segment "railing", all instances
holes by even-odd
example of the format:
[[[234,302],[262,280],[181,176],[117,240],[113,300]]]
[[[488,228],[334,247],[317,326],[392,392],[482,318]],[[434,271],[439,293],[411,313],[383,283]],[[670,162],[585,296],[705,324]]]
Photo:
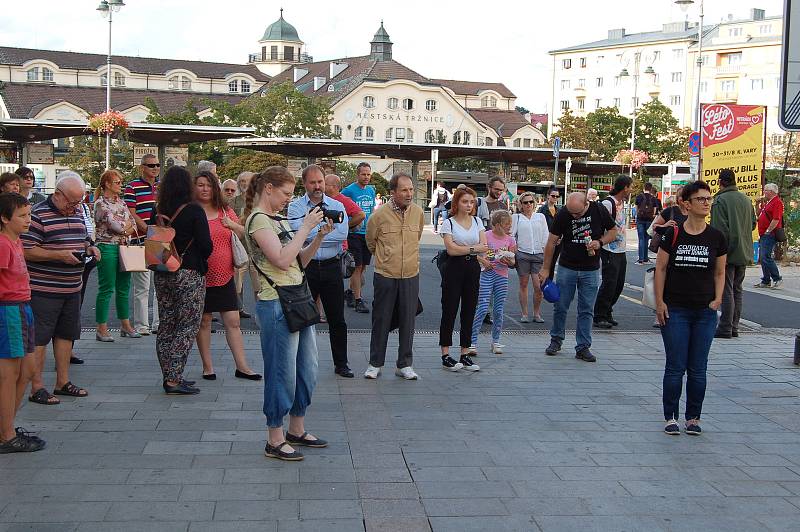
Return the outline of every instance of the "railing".
[[[738,101],[738,91],[730,91],[726,92],[717,92],[715,96],[715,102],[734,102]]]
[[[260,53],[251,53],[248,57],[248,63],[265,62],[279,62],[304,63],[309,63],[313,62],[313,57],[305,53],[288,55],[267,53],[265,57]]]
[[[730,65],[724,65],[716,67],[716,75],[722,75],[739,74],[741,70],[741,65],[735,64]]]

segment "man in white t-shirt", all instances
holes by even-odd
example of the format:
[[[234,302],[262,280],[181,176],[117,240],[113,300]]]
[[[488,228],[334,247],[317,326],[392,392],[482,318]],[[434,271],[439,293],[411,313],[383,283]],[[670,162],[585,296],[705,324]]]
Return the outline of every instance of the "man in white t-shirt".
[[[601,273],[602,279],[594,309],[594,327],[609,329],[619,324],[613,319],[612,310],[624,287],[626,273],[627,259],[626,255],[625,212],[624,206],[630,194],[632,180],[626,176],[621,176],[616,179],[613,187],[608,197],[601,202],[611,215],[615,222],[617,229],[615,240],[603,246],[600,252],[602,267]]]

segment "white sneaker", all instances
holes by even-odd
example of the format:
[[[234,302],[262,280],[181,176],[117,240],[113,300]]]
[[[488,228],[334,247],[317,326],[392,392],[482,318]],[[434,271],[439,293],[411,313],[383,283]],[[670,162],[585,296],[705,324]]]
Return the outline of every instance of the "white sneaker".
[[[381,370],[380,368],[371,366],[372,365],[368,365],[368,367],[364,374],[364,377],[368,379],[377,379],[380,374]]]
[[[151,335],[151,330],[147,327],[140,327],[135,329],[135,331],[143,336],[147,336]]]
[[[467,351],[467,354],[469,354],[473,356],[477,356],[478,354],[478,350],[476,345],[475,344],[471,344],[473,345],[470,345]]]
[[[418,375],[414,371],[412,367],[408,366],[409,367],[400,368],[396,369],[395,374],[396,376],[401,377],[406,380],[418,380]]]
[[[503,348],[506,347],[502,344],[496,343],[492,343],[491,348],[491,352],[494,354],[502,354],[503,352]]]
[[[771,288],[774,289],[778,289],[782,286],[783,282],[782,278],[781,280],[773,281]]]

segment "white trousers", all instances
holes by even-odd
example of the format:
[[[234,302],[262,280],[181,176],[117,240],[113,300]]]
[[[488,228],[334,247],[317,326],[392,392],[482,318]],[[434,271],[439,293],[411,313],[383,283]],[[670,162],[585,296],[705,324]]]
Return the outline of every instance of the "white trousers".
[[[151,329],[149,322],[149,298],[152,273],[150,270],[143,272],[132,272],[132,297],[134,302],[133,313],[133,325],[134,329],[146,328]],[[157,329],[159,324],[158,307],[156,299],[154,296],[152,305],[153,313],[153,322],[152,329]]]

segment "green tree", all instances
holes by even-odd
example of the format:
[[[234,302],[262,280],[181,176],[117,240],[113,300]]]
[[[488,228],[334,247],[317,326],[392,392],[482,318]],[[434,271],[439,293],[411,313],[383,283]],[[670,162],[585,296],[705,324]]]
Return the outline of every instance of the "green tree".
[[[616,107],[603,107],[587,115],[586,122],[589,144],[585,147],[590,149],[592,157],[611,162],[619,151],[628,147],[630,138],[631,120],[621,115]]]
[[[589,132],[586,121],[586,118],[573,115],[571,109],[566,109],[556,125],[554,136],[560,137],[562,146],[579,149],[587,149],[589,146]]]
[[[666,106],[657,99],[653,99],[642,106],[637,114],[635,145],[636,149],[645,151],[649,156],[651,163],[667,163],[673,161],[686,159],[686,148],[691,129],[678,127],[678,120],[674,116],[670,108]]]
[[[258,151],[250,150],[237,150],[237,153],[226,159],[217,169],[220,180],[231,179],[236,179],[241,172],[249,171],[258,173],[270,166],[287,166],[287,160],[285,156],[281,155]]]
[[[528,109],[522,106],[515,106],[515,110],[522,114],[526,114],[530,112]]]
[[[100,177],[105,170],[105,136],[86,136],[72,137],[72,144],[67,154],[60,160],[60,164],[78,172],[86,182],[94,187],[98,185]],[[133,147],[128,141],[112,140],[110,164],[111,168],[119,171],[126,177],[132,177],[134,168],[133,155]]]

